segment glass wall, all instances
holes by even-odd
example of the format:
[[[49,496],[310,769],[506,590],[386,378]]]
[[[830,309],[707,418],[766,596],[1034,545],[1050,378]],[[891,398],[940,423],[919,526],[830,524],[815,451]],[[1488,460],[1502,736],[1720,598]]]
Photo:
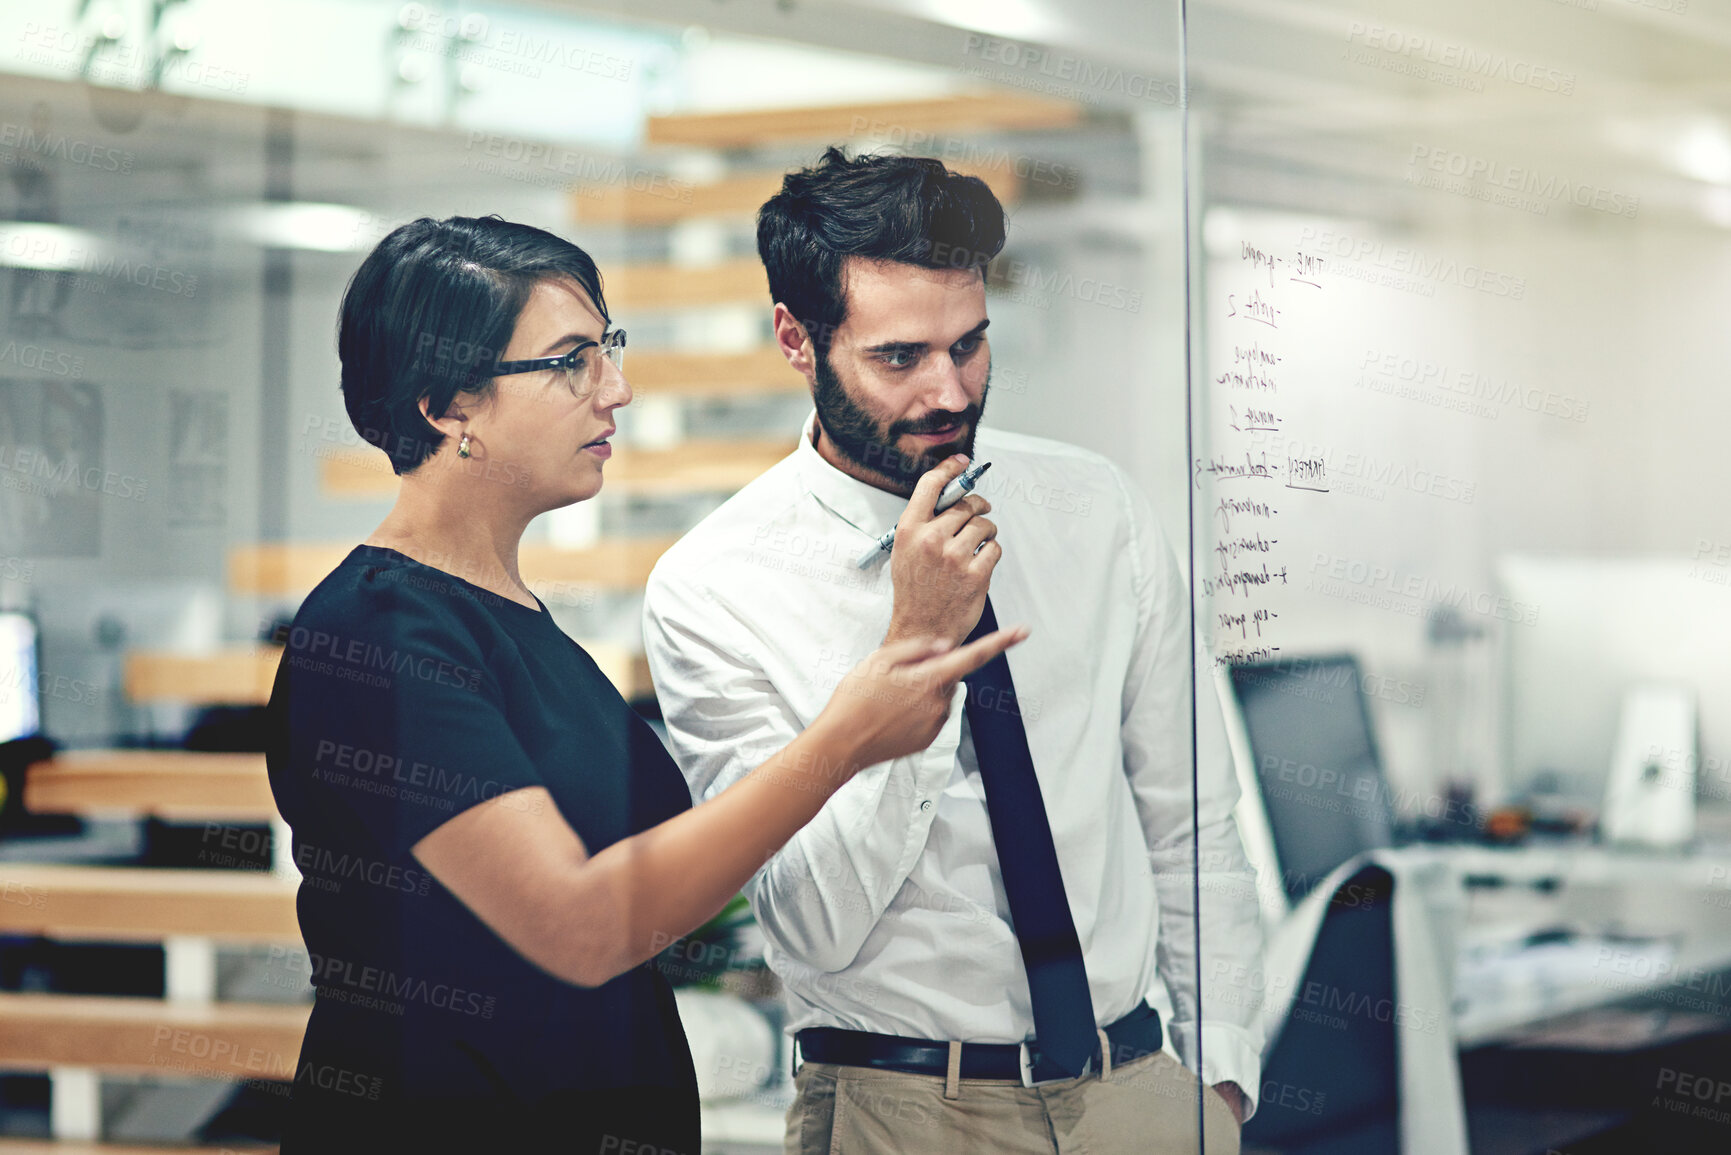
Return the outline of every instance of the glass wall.
[[[1192,539],[1181,20],[1177,3],[1029,5],[402,4],[396,0],[281,0],[267,4],[52,1],[0,12],[0,266],[6,319],[0,356],[0,604],[39,634],[34,670],[11,673],[10,699],[39,698],[39,729],[62,747],[53,762],[7,770],[14,837],[0,842],[11,888],[60,886],[47,862],[204,872],[269,869],[291,887],[302,867],[261,787],[261,712],[303,598],[391,510],[400,482],[350,424],[337,386],[336,311],[349,276],[386,232],[415,217],[498,214],[575,239],[599,262],[614,323],[629,330],[631,388],[600,497],[537,518],[520,554],[526,585],[653,727],[663,727],[640,624],[648,573],[669,545],[793,450],[812,405],[810,387],[775,348],[754,215],[789,170],[814,163],[825,148],[931,157],[986,182],[1008,211],[1008,241],[985,275],[992,369],[986,427],[1097,453],[1057,482],[1001,462],[980,488],[1041,574],[1084,605],[1107,590],[1161,669],[1139,708],[1160,730],[1127,736],[1144,781],[1096,768],[1116,857],[1097,855],[1100,813],[1056,804],[1066,788],[1048,767],[1041,776],[1084,956],[1116,932],[1111,998],[1148,996],[1168,1050],[1194,1065],[1205,1044],[1197,925],[1186,552]],[[248,1144],[278,1137],[316,967],[280,903],[251,931],[151,918],[122,934],[71,918],[58,890],[43,889],[46,911],[1,926],[4,985],[34,1015],[66,993],[210,1003],[218,1014],[289,1008],[240,1072],[171,1032],[121,1063],[82,1051],[5,1054],[0,1134]],[[811,1006],[890,1003],[897,977],[862,966],[835,973],[764,931],[742,898],[699,930],[668,942],[657,963],[676,988],[703,1102],[706,1151],[778,1150],[792,1099],[789,976]],[[1067,720],[1030,731],[1036,766],[1096,720],[1081,678],[1130,644],[1096,622],[1091,635],[1017,670],[1025,716]],[[1022,961],[996,868],[888,890],[900,906],[924,904],[983,943],[979,973],[1021,975]],[[766,535],[757,564],[822,599],[860,583],[852,562],[797,536]],[[1174,1063],[1151,1086],[1180,1127],[1223,1129],[1221,1107]],[[1228,752],[1210,699],[1202,771],[1217,801],[1228,787]],[[833,652],[798,672],[802,690],[830,690],[860,654]],[[1250,894],[1229,853],[1213,865],[1227,916],[1241,919]],[[873,900],[817,876],[812,886],[858,918]],[[939,805],[980,798],[977,775],[958,768]],[[1112,871],[1129,868],[1145,901],[1127,915]],[[969,1037],[1002,1045],[1025,1035],[1010,1017]],[[1076,543],[1124,561],[1073,573]],[[75,770],[93,784],[46,791]],[[919,1033],[891,1015],[878,1032]],[[1027,612],[1000,592],[1002,619]]]
[[[671,547],[796,452],[814,389],[778,347],[755,227],[759,206],[826,149],[929,157],[984,180],[1008,212],[1008,241],[984,273],[991,376],[983,423],[1000,458],[981,482],[1007,558],[991,586],[999,620],[1037,620],[1010,666],[1045,821],[1049,831],[1090,997],[1139,1127],[1180,1149],[1242,1150],[1299,1154],[1708,1152],[1728,1146],[1731,1018],[1731,527],[1718,507],[1731,217],[1731,15],[1718,0],[1346,0],[1087,0],[446,4],[368,0],[50,0],[0,9],[0,770],[0,1018],[52,1026],[1,1044],[0,1135],[251,1146],[278,1140],[313,989],[292,895],[303,874],[264,777],[262,712],[305,595],[392,510],[401,482],[350,424],[337,383],[336,310],[361,258],[393,228],[419,217],[497,214],[572,238],[597,259],[631,383],[599,496],[536,517],[520,549],[523,582],[674,754],[684,754],[666,667],[652,675],[643,619],[649,574]],[[834,799],[842,830],[908,827],[903,854],[847,839],[755,880],[707,924],[656,943],[692,1049],[708,1150],[762,1153],[783,1147],[803,1026],[1006,1047],[1029,1036],[1036,1012],[998,828],[964,705],[931,809],[880,765]],[[763,518],[752,523],[751,584],[877,630],[893,591],[828,540]],[[776,675],[749,646],[730,651],[778,703],[824,698],[867,650],[824,641]],[[944,1111],[856,1085],[858,1109],[904,1150],[949,1150]],[[1061,1111],[1045,1089],[1053,1149],[1119,1150],[1113,1106]],[[790,936],[782,907],[859,931],[846,958]],[[121,1054],[114,1015],[155,1014],[153,1038]],[[174,1032],[188,1001],[219,1024],[196,1038]]]
[[[1192,510],[1211,655],[1233,690],[1238,757],[1254,803],[1240,810],[1272,931],[1263,968],[1224,981],[1262,996],[1273,1031],[1249,1142],[1279,1150],[1710,1151],[1725,1144],[1725,1115],[1696,1091],[1725,1080],[1725,708],[1727,703],[1717,429],[1726,236],[1723,14],[1712,4],[1199,4],[1189,6],[1194,386],[1198,409]]]

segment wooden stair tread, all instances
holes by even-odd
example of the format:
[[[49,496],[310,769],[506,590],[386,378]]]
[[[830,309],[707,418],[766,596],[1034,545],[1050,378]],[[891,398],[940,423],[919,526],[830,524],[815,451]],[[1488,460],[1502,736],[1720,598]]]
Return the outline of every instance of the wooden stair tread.
[[[298,882],[258,871],[0,863],[0,933],[42,935],[55,939],[158,942],[173,936],[193,936],[240,942],[299,942],[300,936],[295,904]],[[212,843],[213,853],[225,854],[220,838]]]
[[[28,768],[23,795],[24,808],[33,812],[87,814],[107,812],[153,815],[171,821],[225,820],[267,822],[277,815],[263,754],[232,754],[161,750],[91,750],[64,752]]]
[[[561,548],[543,544],[524,544],[518,555],[523,579],[532,585],[541,581],[581,584],[616,590],[640,590],[654,565],[676,537],[608,539],[582,549]],[[337,567],[354,547],[353,543],[298,543],[257,544],[231,547],[228,560],[228,585],[232,593],[271,596],[293,596],[307,593]]]
[[[67,1066],[179,1076],[292,1079],[311,1004],[284,1005],[180,1002],[144,998],[0,992],[0,1069],[37,1070]]]
[[[1082,120],[1082,107],[1074,103],[1021,94],[992,92],[960,94],[921,100],[807,106],[727,112],[656,116],[648,119],[645,138],[649,144],[704,147],[722,149],[804,140],[844,140],[891,131],[907,135],[1050,129],[1070,126]]]
[[[587,186],[573,194],[567,202],[574,218],[586,225],[608,225],[628,227],[665,227],[692,220],[754,217],[764,203],[780,190],[785,174],[779,171],[736,174],[707,183],[682,183],[645,191],[617,185]],[[982,163],[946,162],[953,171],[982,178],[1006,208],[1020,201],[1025,183],[1015,170],[1017,158],[1008,154]],[[606,285],[609,302],[613,303],[614,274],[608,274]],[[841,139],[848,135],[845,131],[832,139]]]
[[[634,355],[629,359],[627,377],[638,397],[664,393],[691,398],[809,392],[805,379],[791,368],[782,353],[773,344],[736,352],[714,352],[662,351],[654,354]]]
[[[159,701],[193,702],[208,704],[252,704],[267,701],[281,654],[280,647],[242,644],[203,654],[184,654],[137,650],[126,655],[123,671],[123,688],[128,700],[135,703]]]
[[[621,311],[704,307],[727,304],[750,303],[768,306],[770,302],[766,274],[759,258],[747,257],[701,266],[662,263],[631,264],[614,267],[606,273],[605,293],[610,309]]]
[[[605,493],[625,493],[637,495],[676,494],[738,490],[794,450],[794,442],[778,440],[692,440],[667,449],[642,449],[619,445],[605,468]],[[325,496],[336,498],[392,498],[399,490],[399,481],[381,450],[365,448],[330,454],[320,461],[320,490]]]

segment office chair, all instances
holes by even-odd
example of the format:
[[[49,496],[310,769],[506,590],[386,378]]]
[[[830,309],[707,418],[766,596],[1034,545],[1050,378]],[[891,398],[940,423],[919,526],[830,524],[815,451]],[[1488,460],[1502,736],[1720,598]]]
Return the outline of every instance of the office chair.
[[[1238,814],[1268,925],[1264,1079],[1257,1113],[1243,1132],[1247,1146],[1300,1155],[1467,1155],[1467,1138],[1451,1015],[1451,962],[1436,942],[1433,910],[1449,880],[1434,863],[1410,863],[1392,848],[1393,813],[1355,657],[1341,654],[1231,667],[1227,728],[1244,790]]]
[[[1289,1014],[1264,1062],[1262,1091],[1257,1113],[1243,1128],[1245,1144],[1272,1148],[1289,1155],[1388,1155],[1399,1150],[1399,1059],[1393,1014],[1383,1021],[1376,1008],[1397,1005],[1392,910],[1394,876],[1384,867],[1366,864],[1338,887],[1330,898]]]

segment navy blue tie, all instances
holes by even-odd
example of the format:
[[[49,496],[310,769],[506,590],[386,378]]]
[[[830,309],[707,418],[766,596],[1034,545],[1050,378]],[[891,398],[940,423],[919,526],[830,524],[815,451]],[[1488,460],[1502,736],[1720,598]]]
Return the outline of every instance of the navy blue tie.
[[[1001,654],[964,679],[967,686],[966,714],[984,789],[1002,880],[1028,978],[1038,1055],[1031,1077],[1037,1080],[1079,1076],[1097,1049],[1096,1025],[1079,939],[1073,922],[1007,659]],[[989,596],[969,641],[998,629]]]

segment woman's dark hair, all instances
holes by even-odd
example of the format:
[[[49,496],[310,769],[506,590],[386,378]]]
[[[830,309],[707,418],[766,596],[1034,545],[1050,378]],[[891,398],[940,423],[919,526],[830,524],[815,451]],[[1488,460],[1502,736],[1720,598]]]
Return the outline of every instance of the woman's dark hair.
[[[485,395],[491,387],[491,367],[500,359],[535,283],[552,278],[571,277],[587,292],[605,321],[608,316],[597,265],[581,248],[543,229],[492,217],[419,218],[392,231],[371,252],[348,283],[341,309],[338,342],[344,403],[353,426],[365,440],[386,452],[397,474],[409,473],[434,452],[445,437],[418,410],[423,397],[433,417],[443,416],[459,391]]]
[[[1005,244],[1006,225],[1003,207],[984,181],[952,172],[935,159],[867,154],[850,160],[840,149],[831,146],[816,165],[787,174],[780,192],[763,205],[757,219],[757,241],[773,301],[784,304],[805,327],[821,351],[847,315],[840,275],[847,256],[906,263],[929,268],[970,268],[982,272]]]

